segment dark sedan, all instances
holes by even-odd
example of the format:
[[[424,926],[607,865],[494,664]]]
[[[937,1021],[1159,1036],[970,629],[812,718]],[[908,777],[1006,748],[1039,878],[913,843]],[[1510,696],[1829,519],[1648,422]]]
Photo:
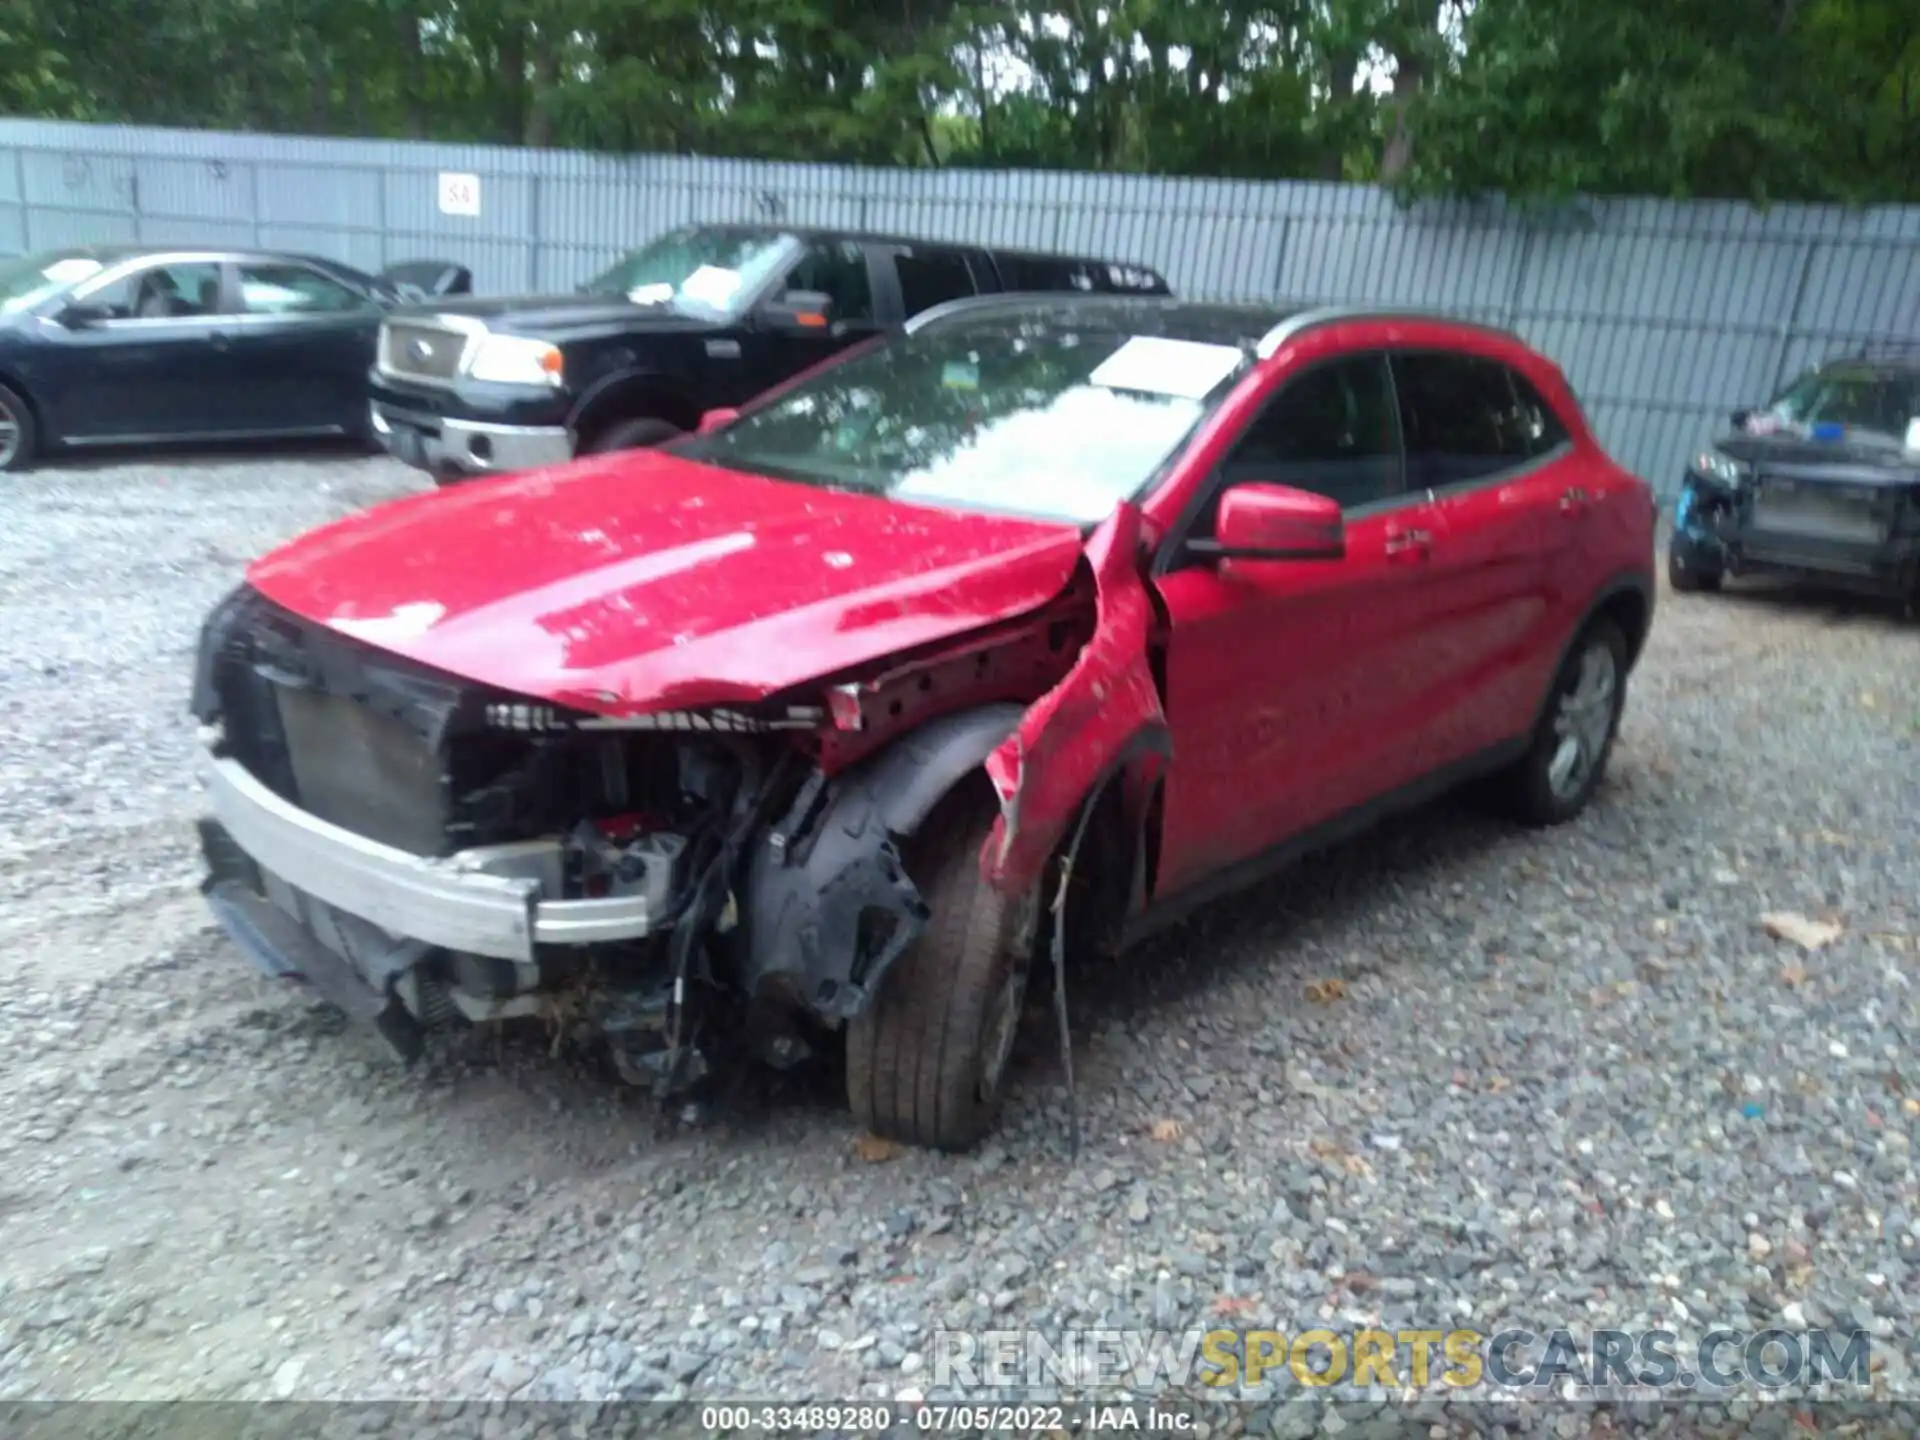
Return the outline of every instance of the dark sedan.
[[[25,468],[37,457],[71,448],[170,441],[367,436],[365,381],[381,319],[392,306],[471,288],[467,271],[437,262],[418,262],[375,276],[317,257],[251,250],[98,246],[51,251],[0,261],[0,470]]]

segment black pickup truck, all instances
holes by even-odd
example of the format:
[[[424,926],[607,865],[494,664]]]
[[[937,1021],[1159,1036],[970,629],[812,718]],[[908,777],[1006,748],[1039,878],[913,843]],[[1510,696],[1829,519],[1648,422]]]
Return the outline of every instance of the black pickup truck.
[[[984,293],[1035,291],[1166,295],[1163,277],[1141,265],[854,233],[737,225],[696,227],[669,233],[625,258],[569,296],[440,301],[396,312],[383,324],[370,381],[371,428],[391,454],[445,482],[469,476],[515,471],[591,454],[654,445],[697,426],[704,412],[739,405],[818,361],[938,305]]]

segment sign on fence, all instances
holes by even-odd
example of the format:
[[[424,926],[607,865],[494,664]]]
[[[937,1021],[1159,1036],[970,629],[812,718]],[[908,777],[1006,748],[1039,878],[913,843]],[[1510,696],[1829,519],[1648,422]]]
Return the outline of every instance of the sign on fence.
[[[440,172],[438,178],[438,207],[441,213],[454,216],[477,218],[481,213],[480,180],[479,175],[468,173]]]

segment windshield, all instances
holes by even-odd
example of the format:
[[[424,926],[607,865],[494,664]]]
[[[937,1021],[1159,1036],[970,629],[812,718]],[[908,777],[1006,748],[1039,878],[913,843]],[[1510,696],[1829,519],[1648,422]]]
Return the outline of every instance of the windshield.
[[[1915,417],[1913,387],[1901,378],[1867,366],[1840,366],[1811,371],[1799,378],[1765,410],[1761,428],[1780,427],[1799,431],[1830,425],[1878,436],[1901,437]]]
[[[585,292],[621,296],[640,304],[667,304],[704,316],[731,317],[752,293],[790,260],[799,242],[781,232],[695,229],[671,233],[630,254],[584,286]]]
[[[11,313],[26,309],[99,273],[104,267],[100,261],[80,252],[66,251],[42,253],[0,261],[0,312]]]
[[[909,501],[1092,524],[1141,490],[1248,362],[1242,347],[1132,334],[1111,318],[1051,316],[983,318],[909,335],[830,367],[765,407],[679,448],[690,458],[779,478]]]

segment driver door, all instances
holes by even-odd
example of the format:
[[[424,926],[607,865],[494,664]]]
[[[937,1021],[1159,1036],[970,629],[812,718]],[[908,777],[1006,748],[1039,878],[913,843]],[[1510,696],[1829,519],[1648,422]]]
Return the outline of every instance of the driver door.
[[[1420,702],[1441,662],[1425,644],[1426,574],[1433,545],[1441,544],[1431,504],[1404,490],[1400,430],[1385,356],[1363,353],[1335,356],[1284,378],[1216,472],[1188,538],[1209,538],[1220,492],[1241,482],[1282,484],[1338,498],[1345,514],[1346,553],[1338,560],[1227,562],[1181,553],[1156,580],[1169,621],[1165,708],[1175,743],[1165,794],[1162,888],[1166,895],[1348,815],[1419,776]]]
[[[769,298],[776,306],[787,292],[813,292],[827,295],[831,306],[818,328],[768,324],[763,318],[741,372],[741,390],[727,402],[736,405],[878,332],[882,327],[876,304],[872,267],[867,247],[850,240],[825,240],[813,242]]]
[[[54,348],[65,382],[47,390],[50,431],[69,441],[163,439],[220,433],[230,428],[231,399],[243,369],[225,341],[226,320],[220,312],[221,260],[210,257],[176,257],[124,271],[75,292],[75,303],[100,308],[100,317],[80,325],[49,319],[41,333]]]

